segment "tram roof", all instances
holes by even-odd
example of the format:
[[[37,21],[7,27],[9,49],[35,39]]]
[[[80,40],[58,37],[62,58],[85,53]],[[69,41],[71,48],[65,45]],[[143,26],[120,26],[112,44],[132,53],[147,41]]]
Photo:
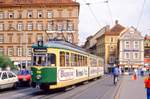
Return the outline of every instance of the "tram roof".
[[[43,47],[46,48],[54,48],[65,49],[75,51],[80,52],[84,54],[88,54],[90,53],[86,52],[86,50],[76,45],[74,45],[68,42],[62,41],[50,41],[45,43],[44,43],[42,47],[40,47],[37,45],[39,44],[34,44],[33,43],[32,48],[44,48]]]

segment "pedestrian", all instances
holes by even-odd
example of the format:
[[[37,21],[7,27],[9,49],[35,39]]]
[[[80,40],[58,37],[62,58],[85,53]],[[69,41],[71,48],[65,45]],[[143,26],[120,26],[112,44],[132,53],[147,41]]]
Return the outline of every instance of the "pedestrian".
[[[113,81],[115,86],[117,82],[118,81],[119,71],[119,67],[117,66],[116,65],[113,69]]]
[[[137,71],[138,73],[137,69],[134,69],[133,73],[131,77],[132,77],[132,80],[137,80],[137,75],[138,75]]]
[[[148,76],[144,81],[146,90],[147,90],[147,99],[150,99],[150,73]]]

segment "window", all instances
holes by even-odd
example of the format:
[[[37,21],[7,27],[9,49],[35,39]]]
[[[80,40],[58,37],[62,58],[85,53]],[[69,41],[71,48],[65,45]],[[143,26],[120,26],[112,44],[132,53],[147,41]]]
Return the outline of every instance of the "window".
[[[127,51],[125,54],[125,59],[129,59],[130,57],[130,55]]]
[[[66,56],[66,66],[69,66],[70,65],[69,61],[70,61],[69,57],[69,53],[67,51]]]
[[[48,11],[47,16],[48,18],[52,18],[53,16],[53,12],[52,11]]]
[[[57,29],[58,31],[62,31],[63,30],[63,26],[62,23],[58,23]]]
[[[43,30],[43,24],[41,23],[37,23],[37,30]]]
[[[27,56],[31,56],[32,50],[31,48],[28,48]]]
[[[60,66],[65,66],[65,52],[60,52]]]
[[[111,36],[111,42],[113,42],[113,38]]]
[[[134,49],[139,49],[139,41],[134,41]]]
[[[114,63],[115,61],[115,57],[114,56],[110,56],[109,61],[109,63]]]
[[[138,59],[139,57],[139,53],[135,52],[134,55],[134,59]]]
[[[16,76],[14,75],[10,72],[8,72],[8,77],[11,78]]]
[[[14,18],[14,13],[13,12],[9,12],[8,17],[9,18]]]
[[[21,19],[22,17],[22,12],[20,11],[18,15],[18,18]]]
[[[48,55],[48,66],[56,66],[56,55],[51,53],[49,54]]]
[[[67,37],[67,41],[71,42],[71,44],[73,40],[72,39],[72,35],[68,35]]]
[[[2,79],[7,79],[7,73],[5,71],[2,76]]]
[[[36,55],[37,54],[33,55],[33,65],[35,65],[46,66],[47,65],[46,61],[47,63],[47,59],[46,54],[40,54]]]
[[[0,19],[3,19],[4,17],[4,13],[2,12],[0,12]]]
[[[17,27],[19,31],[22,31],[23,29],[23,23],[22,22],[17,24],[19,25]]]
[[[0,36],[0,43],[4,43],[4,35],[2,33]]]
[[[0,54],[4,54],[4,50],[3,47],[0,47]]]
[[[125,49],[129,49],[130,47],[130,43],[129,45],[130,42],[129,41],[125,41]]]
[[[38,34],[37,37],[37,41],[40,40],[44,39],[43,38],[43,35],[42,34]]]
[[[48,31],[52,31],[53,29],[53,21],[49,21],[51,22],[48,22],[48,26],[47,27]]]
[[[43,11],[39,11],[38,14],[38,18],[42,18],[43,13],[41,12]]]
[[[22,48],[18,48],[17,53],[18,56],[22,56],[23,50],[22,52]]]
[[[73,23],[71,23],[69,22],[67,26],[67,30],[70,31],[74,30],[73,29]]]
[[[2,23],[0,23],[0,31],[4,30],[4,24]]]
[[[8,48],[8,56],[13,56],[13,48]]]
[[[75,66],[75,54],[71,53],[71,66]]]
[[[29,30],[33,30],[33,23],[31,22],[29,22],[27,26],[28,31]]]
[[[28,11],[27,14],[27,18],[32,18],[32,11]]]

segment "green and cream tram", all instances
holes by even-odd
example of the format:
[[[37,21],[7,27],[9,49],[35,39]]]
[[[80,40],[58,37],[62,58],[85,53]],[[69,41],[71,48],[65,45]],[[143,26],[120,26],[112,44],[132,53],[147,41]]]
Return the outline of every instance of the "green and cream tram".
[[[34,87],[39,86],[41,89],[46,90],[53,89],[62,88],[76,84],[82,82],[99,77],[103,75],[104,74],[104,70],[103,68],[104,64],[103,63],[103,59],[94,55],[87,53],[86,51],[79,47],[75,45],[73,45],[67,42],[61,41],[50,41],[46,43],[44,43],[41,41],[37,42],[39,43],[33,45],[32,48],[32,62],[33,66],[31,67],[32,77],[32,87]]]

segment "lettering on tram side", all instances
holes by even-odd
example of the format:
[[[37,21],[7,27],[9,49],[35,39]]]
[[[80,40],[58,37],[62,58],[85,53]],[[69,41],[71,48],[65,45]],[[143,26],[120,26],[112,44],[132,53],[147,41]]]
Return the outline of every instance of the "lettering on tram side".
[[[80,78],[88,76],[88,68],[86,67],[82,67],[84,68],[76,68],[76,78]]]
[[[97,75],[98,71],[97,67],[90,67],[89,70],[89,76],[93,76]]]
[[[61,81],[71,80],[75,78],[75,70],[72,68],[66,69],[68,68],[62,68],[64,69],[60,68],[58,71],[58,80]]]

